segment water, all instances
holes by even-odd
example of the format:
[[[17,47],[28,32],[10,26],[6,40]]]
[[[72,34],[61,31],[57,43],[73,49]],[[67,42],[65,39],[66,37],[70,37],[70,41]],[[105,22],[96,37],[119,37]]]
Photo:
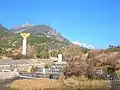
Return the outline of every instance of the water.
[[[0,90],[13,90],[15,89],[10,89],[9,86],[11,82],[12,81],[8,81],[8,82],[1,83],[0,86]]]
[[[99,88],[95,88],[93,89],[94,88],[84,89],[80,89],[70,88],[66,89],[68,88],[64,89],[44,89],[47,90],[120,90],[119,88],[100,88],[98,89]],[[14,90],[16,89],[12,89],[5,87],[4,88],[1,84],[0,86],[0,90]]]

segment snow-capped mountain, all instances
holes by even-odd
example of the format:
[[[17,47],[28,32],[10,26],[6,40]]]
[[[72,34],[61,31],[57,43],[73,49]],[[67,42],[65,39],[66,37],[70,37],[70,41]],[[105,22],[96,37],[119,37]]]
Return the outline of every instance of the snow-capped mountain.
[[[85,47],[90,49],[94,49],[94,46],[90,44],[88,44],[82,43],[78,41],[75,41],[71,43],[74,43],[72,44],[78,45],[82,47]]]

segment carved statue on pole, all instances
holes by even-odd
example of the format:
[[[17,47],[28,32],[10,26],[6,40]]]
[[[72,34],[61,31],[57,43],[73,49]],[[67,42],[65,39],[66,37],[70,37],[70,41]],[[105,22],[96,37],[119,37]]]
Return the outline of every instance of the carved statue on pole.
[[[22,53],[24,55],[26,55],[26,51],[27,45],[26,47],[27,41],[27,39],[30,35],[30,33],[21,33],[21,35],[23,39],[23,40]]]

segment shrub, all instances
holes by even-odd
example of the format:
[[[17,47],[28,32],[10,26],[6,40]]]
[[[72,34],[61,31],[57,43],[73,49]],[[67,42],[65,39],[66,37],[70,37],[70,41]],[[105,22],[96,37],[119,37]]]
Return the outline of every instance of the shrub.
[[[68,77],[75,75],[73,76],[77,76],[86,75],[88,68],[89,65],[88,65],[86,60],[82,59],[80,58],[82,57],[74,57],[76,58],[72,58],[69,62],[68,67],[66,67],[64,74],[67,78]]]
[[[101,88],[108,86],[110,84],[109,80],[90,80],[87,78],[83,76],[77,77],[73,76],[69,78],[63,80],[64,85],[68,87],[77,88],[81,88],[79,89],[84,88],[100,88],[103,87]]]
[[[13,54],[12,59],[17,60],[21,59],[22,55],[23,54],[16,54],[18,55],[14,55]]]
[[[13,57],[11,58],[15,60],[24,59],[28,59],[32,58],[32,55],[28,55],[27,53],[27,55],[23,55],[19,53],[19,54],[11,56]]]

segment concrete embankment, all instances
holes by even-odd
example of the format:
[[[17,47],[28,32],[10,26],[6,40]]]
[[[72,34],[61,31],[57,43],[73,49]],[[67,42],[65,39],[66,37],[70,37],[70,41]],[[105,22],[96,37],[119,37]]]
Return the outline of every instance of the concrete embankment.
[[[5,82],[7,80],[12,80],[18,77],[19,76],[19,72],[0,72],[0,83]]]
[[[16,78],[17,77],[21,77],[19,78],[24,77],[20,75],[19,76],[19,72],[22,72],[27,70],[30,66],[33,66],[37,67],[37,72],[43,72],[43,68],[45,65],[46,64],[42,62],[46,62],[49,60],[41,60],[35,61],[37,60],[33,61],[35,60],[0,60],[0,83],[1,81],[1,80],[12,79]],[[45,69],[45,72],[47,72],[55,74],[55,73],[60,74],[62,73],[64,68],[66,65],[67,64],[55,63],[50,67],[52,68],[49,68]],[[35,75],[37,74],[33,75],[32,76],[27,74],[28,75],[25,75],[23,76],[29,78],[27,77],[31,76],[30,77],[35,76],[41,78],[39,77],[43,77],[46,76],[41,74],[39,75]],[[5,71],[4,73],[4,70],[8,70],[8,72]],[[14,72],[13,70],[17,69],[15,70],[18,70]]]
[[[0,60],[0,70],[14,70],[14,69],[17,69],[20,72],[23,71],[29,68],[28,67],[30,67],[30,66],[43,67],[45,66],[45,63],[44,62],[47,62],[48,64],[49,60],[39,60],[37,61],[36,60],[34,61],[34,60]],[[54,63],[54,66],[62,68],[61,67],[65,67],[66,66],[66,64],[59,64],[59,63]],[[47,62],[48,61],[48,62]]]

